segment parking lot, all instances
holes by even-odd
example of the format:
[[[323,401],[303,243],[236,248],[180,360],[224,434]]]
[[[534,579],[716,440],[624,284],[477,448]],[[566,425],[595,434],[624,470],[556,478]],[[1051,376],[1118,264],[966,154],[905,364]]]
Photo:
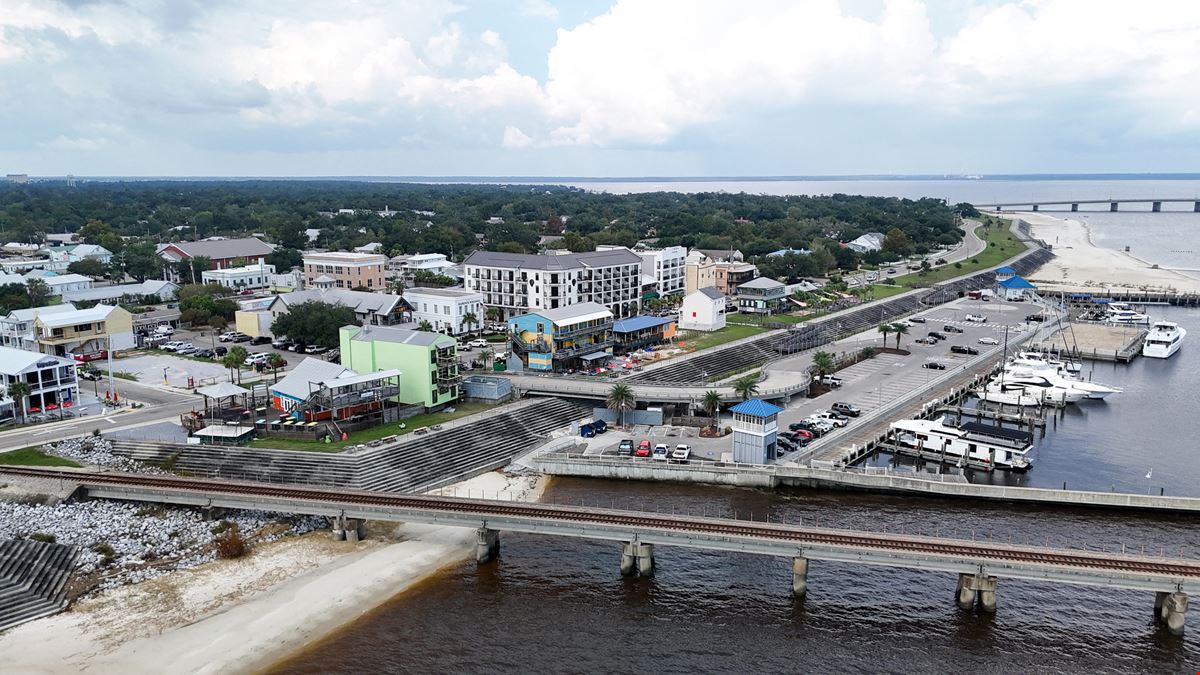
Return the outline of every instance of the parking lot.
[[[132,373],[139,381],[147,384],[162,385],[165,379],[168,386],[182,388],[187,387],[189,376],[196,387],[228,379],[229,372],[221,363],[219,359],[188,358],[158,351],[120,360],[114,363],[115,370]],[[309,355],[275,349],[270,344],[253,345],[249,342],[220,342],[218,338],[223,331],[179,329],[167,340],[190,343],[200,350],[208,349],[242,347],[250,354],[263,353],[278,353],[287,363],[286,367],[280,369],[280,374],[291,369]],[[325,358],[326,354],[311,355],[315,358]]]

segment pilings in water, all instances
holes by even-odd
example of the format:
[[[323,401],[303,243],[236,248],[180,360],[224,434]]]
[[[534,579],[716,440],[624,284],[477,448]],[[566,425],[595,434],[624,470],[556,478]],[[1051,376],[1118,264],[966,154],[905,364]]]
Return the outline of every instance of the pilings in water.
[[[621,558],[620,569],[622,574],[626,576],[632,576],[635,572],[643,576],[649,576],[653,575],[655,564],[652,544],[643,543],[635,540],[624,544]]]
[[[344,516],[337,516],[332,519],[331,535],[333,539],[337,541],[342,541],[357,542],[366,536],[365,520],[354,518],[348,518]]]
[[[482,564],[491,561],[498,555],[499,549],[499,535],[498,531],[484,527],[476,530],[476,558],[478,563]]]
[[[793,595],[798,598],[803,598],[807,592],[807,577],[809,561],[805,558],[800,556],[793,557],[792,571],[792,585]]]
[[[956,594],[956,602],[959,608],[966,610],[973,609],[977,604],[983,612],[996,612],[996,592],[999,581],[994,577],[981,574],[960,574]]]
[[[1169,593],[1165,592],[1156,592],[1155,603],[1155,613],[1158,620],[1163,623],[1170,633],[1176,635],[1182,635],[1184,631],[1185,619],[1189,604],[1188,596],[1184,593],[1180,592]]]

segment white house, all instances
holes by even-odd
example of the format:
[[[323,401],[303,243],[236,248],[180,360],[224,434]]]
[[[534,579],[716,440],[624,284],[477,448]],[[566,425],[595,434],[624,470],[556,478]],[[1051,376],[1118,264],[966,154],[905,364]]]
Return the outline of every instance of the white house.
[[[148,303],[166,302],[174,298],[180,286],[169,281],[147,279],[145,282],[104,286],[78,291],[67,291],[63,293],[63,300],[71,302],[82,301],[91,301],[117,303],[126,298],[136,298],[139,302]]]
[[[40,315],[51,315],[77,311],[75,305],[69,302],[63,304],[16,310],[11,311],[8,315],[0,318],[0,342],[6,347],[29,351],[38,351],[38,346],[33,331],[33,320]]]
[[[93,287],[93,279],[89,277],[77,274],[55,274],[50,276],[42,276],[41,280],[45,282],[49,288],[51,295],[56,296],[61,296],[65,293],[70,292],[87,290]],[[32,272],[26,275],[27,280],[33,277],[29,276],[37,272]]]
[[[201,275],[203,283],[215,283],[223,287],[237,290],[258,289],[270,287],[272,282],[271,278],[275,271],[275,266],[261,262],[250,265],[221,269],[205,270]]]
[[[881,250],[885,237],[882,233],[874,232],[864,234],[852,241],[846,244],[847,247],[859,253],[864,253]]]
[[[0,346],[0,383],[4,391],[0,404],[0,420],[12,419],[20,414],[15,402],[8,394],[8,388],[17,382],[24,382],[30,387],[30,394],[20,401],[20,409],[28,414],[51,413],[78,404],[78,383],[75,370],[76,362],[72,359]]]
[[[412,318],[414,322],[428,321],[433,331],[457,335],[481,328],[485,320],[484,296],[480,293],[462,288],[424,288],[418,287],[407,289],[403,292],[404,299],[412,309]],[[473,314],[476,322],[469,325],[463,321],[466,314]]]
[[[726,297],[714,287],[705,287],[685,296],[682,303],[678,325],[680,329],[688,330],[711,331],[720,330],[726,326]]]

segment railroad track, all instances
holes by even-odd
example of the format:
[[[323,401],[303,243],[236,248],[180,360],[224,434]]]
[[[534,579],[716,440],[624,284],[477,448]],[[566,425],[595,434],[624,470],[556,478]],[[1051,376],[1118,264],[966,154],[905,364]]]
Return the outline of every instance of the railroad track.
[[[821,546],[916,555],[974,559],[990,564],[1007,563],[1073,568],[1094,572],[1146,574],[1177,579],[1200,579],[1200,563],[1141,555],[1121,555],[911,535],[902,535],[701,517],[643,513],[593,507],[537,504],[437,496],[385,493],[340,489],[335,491],[303,486],[217,481],[200,479],[12,467],[3,467],[0,474],[55,479],[87,486],[120,486],[166,491],[265,497],[319,503],[331,507],[355,505],[428,511],[477,516],[484,522],[497,517],[585,524],[640,530],[794,543],[800,551],[806,546]]]

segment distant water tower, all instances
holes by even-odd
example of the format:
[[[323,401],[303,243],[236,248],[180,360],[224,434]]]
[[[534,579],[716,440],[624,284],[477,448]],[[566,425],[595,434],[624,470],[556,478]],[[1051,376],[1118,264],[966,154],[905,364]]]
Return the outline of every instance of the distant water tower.
[[[66,183],[67,187],[76,187],[76,181],[74,176],[69,173],[66,177]]]

